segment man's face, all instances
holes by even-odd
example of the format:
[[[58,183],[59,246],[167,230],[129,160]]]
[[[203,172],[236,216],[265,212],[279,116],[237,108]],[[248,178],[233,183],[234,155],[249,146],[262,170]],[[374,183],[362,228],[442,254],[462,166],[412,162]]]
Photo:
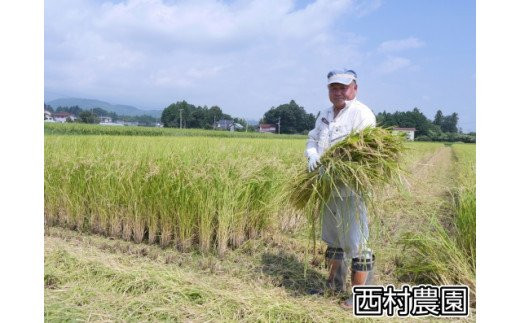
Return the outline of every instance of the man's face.
[[[357,84],[353,81],[350,85],[346,85],[339,83],[333,83],[328,85],[329,93],[329,98],[334,107],[338,108],[342,108],[344,105],[346,100],[351,100],[355,98],[357,91]]]

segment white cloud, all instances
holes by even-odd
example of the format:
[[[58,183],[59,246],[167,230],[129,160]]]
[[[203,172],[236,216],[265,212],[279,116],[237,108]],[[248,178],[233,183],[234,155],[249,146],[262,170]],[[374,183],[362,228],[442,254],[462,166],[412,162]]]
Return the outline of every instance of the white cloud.
[[[409,59],[401,57],[387,57],[379,67],[378,69],[380,73],[385,74],[389,74],[401,69],[408,67],[411,65],[411,61]]]
[[[418,39],[414,37],[409,37],[409,38],[398,40],[392,40],[386,41],[380,44],[377,51],[385,53],[392,52],[397,52],[405,50],[423,47],[425,43]]]
[[[362,17],[368,15],[373,12],[380,8],[382,5],[382,1],[380,0],[363,0],[365,1],[361,1],[356,4],[354,9],[356,12],[358,17]]]
[[[102,3],[83,0],[48,0],[45,7],[45,86],[47,91],[101,99],[115,103],[131,104],[152,108],[162,108],[175,101],[184,99],[195,104],[220,105],[228,114],[259,117],[268,107],[286,102],[295,97],[311,111],[324,107],[319,102],[328,103],[325,93],[322,99],[311,95],[308,88],[322,86],[324,76],[329,69],[341,67],[350,62],[363,60],[359,48],[359,36],[337,28],[336,23],[355,10],[352,0],[318,0],[298,10],[294,0],[240,0],[230,3],[214,0],[186,1],[136,0]]]

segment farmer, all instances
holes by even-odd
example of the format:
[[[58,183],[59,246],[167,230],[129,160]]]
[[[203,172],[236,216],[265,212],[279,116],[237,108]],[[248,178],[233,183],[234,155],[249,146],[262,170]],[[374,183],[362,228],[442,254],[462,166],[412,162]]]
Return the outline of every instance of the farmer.
[[[322,220],[322,239],[327,245],[325,257],[330,270],[327,286],[333,290],[339,292],[345,291],[345,279],[347,271],[347,261],[352,260],[351,271],[351,286],[369,284],[375,257],[367,246],[368,238],[367,209],[364,202],[359,195],[344,184],[339,184],[337,190],[334,190],[323,211]],[[328,92],[332,107],[319,113],[316,121],[315,128],[310,132],[305,154],[308,159],[308,171],[314,171],[319,165],[320,158],[326,150],[352,132],[358,131],[370,126],[376,126],[376,119],[372,111],[356,98],[358,86],[356,73],[352,70],[333,70],[327,74]],[[352,307],[352,297],[341,305],[347,307]]]

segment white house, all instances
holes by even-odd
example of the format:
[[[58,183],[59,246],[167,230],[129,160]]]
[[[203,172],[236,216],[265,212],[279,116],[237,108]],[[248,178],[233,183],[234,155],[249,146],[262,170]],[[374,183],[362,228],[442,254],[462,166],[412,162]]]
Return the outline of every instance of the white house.
[[[241,124],[237,123],[232,120],[229,120],[224,119],[217,121],[215,124],[215,129],[222,130],[226,130],[233,131],[236,129],[242,129],[244,128]]]
[[[234,124],[233,120],[222,119],[218,121],[217,121],[215,125],[215,128],[219,130],[230,130],[233,124]]]
[[[53,117],[56,122],[65,123],[69,118],[72,122],[73,121],[77,118],[75,116],[67,112],[58,112],[53,114]]]
[[[99,117],[100,121],[100,125],[101,123],[105,123],[109,124],[112,123],[112,118],[110,117],[105,116],[101,116]]]
[[[405,133],[408,140],[413,141],[414,141],[414,134],[416,130],[416,128],[402,128],[394,127],[393,130],[395,132],[401,133]]]
[[[259,132],[266,133],[276,133],[276,126],[272,124],[260,124],[259,127]]]
[[[55,121],[52,117],[52,113],[50,111],[46,110],[44,110],[44,121],[47,122],[55,122]]]

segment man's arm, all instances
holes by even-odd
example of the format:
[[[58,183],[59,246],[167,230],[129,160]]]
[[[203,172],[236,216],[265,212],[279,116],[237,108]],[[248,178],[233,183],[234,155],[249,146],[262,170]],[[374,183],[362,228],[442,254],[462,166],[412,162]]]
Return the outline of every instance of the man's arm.
[[[320,119],[320,112],[316,120],[314,129],[311,130],[308,135],[308,139],[305,152],[305,155],[308,159],[308,170],[313,171],[317,166],[319,162],[320,156],[318,152],[318,142],[320,134],[321,128],[319,125]]]
[[[320,129],[319,125],[321,112],[319,112],[317,118],[315,122],[315,126],[308,134],[308,139],[305,152],[305,156],[308,158],[315,153],[316,154],[318,154],[318,141],[320,133]]]

